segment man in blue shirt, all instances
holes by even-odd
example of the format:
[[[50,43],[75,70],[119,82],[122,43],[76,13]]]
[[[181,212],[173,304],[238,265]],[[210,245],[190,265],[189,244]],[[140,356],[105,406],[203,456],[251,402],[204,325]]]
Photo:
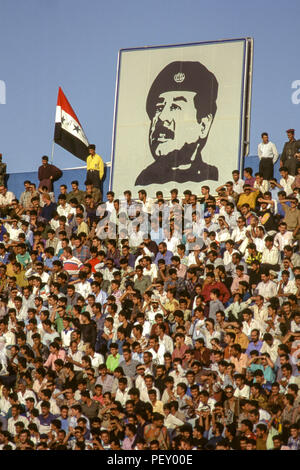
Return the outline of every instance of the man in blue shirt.
[[[246,351],[246,355],[247,354],[249,358],[250,356],[251,351],[256,350],[259,354],[260,349],[262,348],[263,342],[259,340],[259,330],[255,329],[254,328],[251,332],[251,340]]]
[[[0,262],[3,264],[7,264],[9,260],[8,261],[9,255],[9,254],[10,253],[6,252],[5,247],[3,243],[0,243]]]
[[[54,261],[58,260],[57,256],[54,256],[54,249],[53,247],[49,247],[45,249],[45,258],[44,262],[48,272],[48,270],[52,271]]]
[[[41,212],[41,217],[47,221],[48,222],[52,219],[53,215],[57,208],[57,204],[51,201],[50,195],[46,193],[44,193],[42,197],[44,204],[44,205]]]
[[[52,421],[57,417],[51,413],[50,412],[50,403],[47,401],[42,401],[41,406],[41,413],[38,417],[38,419],[40,423],[40,431],[41,435],[43,433],[47,434],[50,430],[50,426]]]
[[[165,260],[166,265],[170,265],[171,263],[171,259],[173,255],[173,254],[171,251],[167,250],[167,246],[165,242],[161,242],[158,246],[158,250],[159,250],[155,258],[155,264],[158,264],[158,261],[161,259]]]
[[[62,425],[61,428],[63,430],[67,433],[69,432],[69,421],[68,414],[69,410],[68,406],[64,405],[63,404],[60,408],[61,413],[59,418],[58,418],[61,422]]]
[[[33,245],[34,240],[33,239],[33,234],[32,230],[29,229],[29,222],[28,222],[24,220],[21,223],[21,228],[23,231],[25,235],[25,241],[28,247],[31,249]]]
[[[269,181],[270,186],[269,191],[270,191],[272,199],[278,201],[278,194],[282,189],[277,182],[277,180],[276,178],[274,178]]]
[[[259,379],[262,376],[266,383],[260,383],[264,388],[271,389],[271,385],[276,381],[276,375],[274,369],[274,363],[272,362],[268,353],[265,353],[260,356],[257,352],[251,354],[251,358],[248,369],[254,374],[254,383],[259,383],[263,381]]]
[[[153,215],[152,214],[151,223],[151,229],[150,234],[151,240],[155,241],[156,244],[158,244],[162,242],[164,238],[163,228],[161,227],[159,227],[159,223],[157,218],[153,217]]]
[[[0,219],[0,239],[1,243],[3,240],[3,236],[6,232],[7,234],[7,231],[4,226],[2,221]]]

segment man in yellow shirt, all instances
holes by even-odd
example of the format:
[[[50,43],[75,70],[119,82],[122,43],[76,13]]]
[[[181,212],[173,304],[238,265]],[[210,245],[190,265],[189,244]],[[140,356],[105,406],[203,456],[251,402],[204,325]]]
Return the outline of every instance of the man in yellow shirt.
[[[87,158],[87,177],[86,181],[89,183],[93,184],[93,186],[99,188],[101,191],[101,181],[103,177],[104,173],[104,164],[102,159],[96,152],[96,146],[92,144],[88,147],[90,153]]]
[[[244,185],[243,190],[244,188],[244,192],[240,194],[237,204],[237,208],[239,209],[243,204],[249,204],[251,210],[255,209],[256,204],[256,200],[258,196],[259,192],[259,190],[257,190],[249,185]]]

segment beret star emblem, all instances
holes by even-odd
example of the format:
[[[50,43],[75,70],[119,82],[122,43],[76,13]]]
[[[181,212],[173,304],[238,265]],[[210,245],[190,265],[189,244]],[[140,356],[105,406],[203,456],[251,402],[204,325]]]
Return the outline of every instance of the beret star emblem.
[[[182,83],[185,79],[185,74],[183,73],[178,72],[178,73],[174,75],[174,81],[177,83]]]

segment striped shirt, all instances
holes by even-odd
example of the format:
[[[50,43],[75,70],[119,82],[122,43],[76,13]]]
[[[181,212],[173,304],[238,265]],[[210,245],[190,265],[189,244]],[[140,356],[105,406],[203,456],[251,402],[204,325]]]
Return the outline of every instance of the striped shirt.
[[[73,256],[77,259],[83,263],[85,263],[90,257],[90,251],[88,247],[89,246],[83,245],[81,247],[73,249]]]
[[[63,267],[66,272],[71,276],[74,275],[78,275],[81,267],[82,267],[82,262],[77,258],[73,256],[73,257],[63,262]]]

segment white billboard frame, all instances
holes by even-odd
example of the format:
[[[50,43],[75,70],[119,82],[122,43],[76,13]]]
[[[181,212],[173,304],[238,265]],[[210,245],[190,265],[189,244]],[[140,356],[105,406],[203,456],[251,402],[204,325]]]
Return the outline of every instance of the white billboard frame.
[[[209,45],[214,44],[221,44],[242,42],[244,47],[243,54],[243,71],[241,91],[240,125],[239,134],[239,147],[237,163],[236,167],[231,169],[239,169],[242,173],[244,162],[244,158],[249,154],[250,138],[251,107],[252,89],[253,53],[253,38],[249,37],[244,38],[224,39],[212,41],[165,45],[137,47],[133,48],[124,48],[119,50],[118,58],[116,82],[112,140],[111,163],[110,179],[109,184],[109,189],[112,190],[119,196],[118,188],[114,188],[114,175],[116,147],[117,125],[120,88],[120,80],[122,61],[122,55],[129,52],[147,50],[156,50],[166,48],[172,48]],[[133,192],[138,192],[138,189],[134,187],[127,187]],[[149,197],[155,196],[147,191]],[[147,190],[147,186],[144,188]]]

